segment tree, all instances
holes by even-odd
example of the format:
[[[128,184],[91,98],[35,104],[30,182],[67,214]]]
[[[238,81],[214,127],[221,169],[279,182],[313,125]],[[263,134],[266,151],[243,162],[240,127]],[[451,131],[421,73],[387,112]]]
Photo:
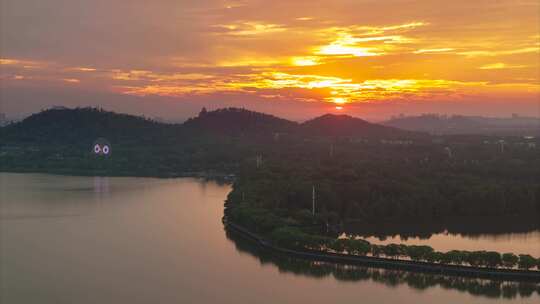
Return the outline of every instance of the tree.
[[[515,267],[518,262],[519,258],[519,257],[512,253],[504,253],[502,256],[502,263],[504,267],[511,268]]]
[[[370,243],[364,240],[349,239],[347,243],[349,253],[355,254],[358,255],[366,255],[370,250]]]
[[[371,246],[371,253],[374,257],[378,257],[383,253],[382,248],[382,246],[373,244]]]
[[[529,255],[523,255],[522,253],[519,257],[518,267],[521,269],[529,270],[529,269],[534,267],[535,266],[537,262],[536,259]]]
[[[399,245],[395,244],[388,244],[382,248],[384,254],[388,257],[397,258],[400,252],[399,249]]]
[[[298,228],[294,227],[283,226],[274,230],[270,235],[271,240],[275,243],[280,246],[291,248],[298,248],[303,247],[303,240],[308,236]]]
[[[501,265],[502,263],[502,261],[500,253],[492,251],[488,251],[490,252],[484,252],[483,256],[483,260],[484,260],[483,264],[488,266],[491,267],[497,267]]]
[[[326,246],[329,240],[327,237],[320,236],[316,235],[309,235],[305,238],[304,243],[305,241],[304,247],[308,249],[317,250],[323,250]]]
[[[413,260],[426,260],[427,257],[434,252],[433,248],[429,246],[421,245],[423,246],[412,245],[408,247],[407,252],[408,256]]]
[[[466,259],[467,255],[467,253],[463,251],[456,250],[452,250],[443,254],[443,258],[442,259],[443,263],[460,265],[463,264]]]
[[[466,257],[466,262],[473,266],[477,267],[478,266],[484,266],[485,264],[484,256],[485,252],[486,251],[472,251],[474,252],[469,252],[467,258]]]
[[[332,241],[331,241],[329,245],[329,248],[339,253],[343,252],[346,248],[347,248],[346,243],[347,240],[343,239],[336,239]]]
[[[425,258],[426,261],[434,263],[438,263],[442,261],[443,259],[444,254],[440,252],[428,252]]]

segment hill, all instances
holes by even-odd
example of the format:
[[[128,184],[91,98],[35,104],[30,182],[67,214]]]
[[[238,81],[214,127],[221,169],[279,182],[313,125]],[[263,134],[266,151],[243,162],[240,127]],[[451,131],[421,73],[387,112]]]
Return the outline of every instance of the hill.
[[[417,136],[421,133],[406,131],[392,127],[375,124],[351,116],[326,114],[300,124],[271,115],[237,108],[227,108],[210,111],[202,110],[198,116],[189,119],[182,124],[169,124],[161,123],[142,117],[116,113],[94,108],[52,108],[32,115],[20,122],[0,128],[3,144],[10,143],[40,145],[56,145],[60,144],[71,145],[88,145],[101,136],[117,143],[141,145],[139,144],[168,145],[175,142],[185,144],[200,137],[211,141],[220,137],[246,137],[252,141],[273,138],[272,133],[286,133],[300,137],[353,137],[376,138],[409,138]]]
[[[208,112],[204,107],[197,117],[188,119],[182,126],[190,131],[222,135],[238,135],[255,134],[279,132],[286,132],[291,130],[297,126],[297,123],[270,115],[238,108],[226,108]]]
[[[393,127],[386,126],[370,123],[364,120],[346,115],[340,115],[326,114],[324,115],[305,122],[300,126],[300,131],[302,134],[314,136],[338,136],[355,137],[378,138],[388,138],[405,137],[418,136],[418,133],[401,130]]]
[[[170,125],[161,124],[142,117],[116,113],[94,108],[53,108],[34,114],[19,122],[1,128],[2,141],[6,143],[14,142],[46,145],[51,144],[85,144],[93,142],[96,138],[102,137],[116,141],[140,141],[145,138],[150,139],[162,133],[164,129],[170,128]]]

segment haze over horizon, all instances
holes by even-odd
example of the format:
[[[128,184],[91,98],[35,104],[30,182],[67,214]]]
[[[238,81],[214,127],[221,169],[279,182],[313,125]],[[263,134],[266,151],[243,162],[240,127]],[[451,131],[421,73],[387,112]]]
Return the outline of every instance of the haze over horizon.
[[[495,116],[509,116],[513,113],[525,116],[540,116],[540,2],[531,0],[511,1],[373,1],[169,1],[106,1],[54,0],[45,2],[36,0],[12,1],[0,0],[0,111],[11,117],[21,117],[51,106],[98,106],[109,110],[179,121],[194,115],[204,106],[211,109],[229,106],[242,107],[295,120],[303,120],[327,113],[341,113],[373,120],[382,120],[401,113],[409,114],[432,113]]]

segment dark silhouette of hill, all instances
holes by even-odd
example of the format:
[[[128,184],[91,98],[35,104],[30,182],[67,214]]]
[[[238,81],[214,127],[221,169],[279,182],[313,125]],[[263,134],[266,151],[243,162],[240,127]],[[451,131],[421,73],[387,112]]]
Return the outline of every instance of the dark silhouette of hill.
[[[305,122],[300,126],[300,131],[302,134],[314,136],[337,136],[356,137],[385,138],[408,137],[415,135],[419,135],[419,133],[411,132],[402,130],[392,127],[370,123],[364,120],[346,115],[340,115],[326,114],[324,115]]]
[[[188,119],[183,125],[188,131],[203,132],[224,135],[237,135],[254,134],[278,132],[287,132],[298,126],[297,123],[270,115],[238,108],[226,108],[213,111],[207,111],[203,108],[197,117]]]
[[[393,138],[412,137],[419,134],[390,127],[370,123],[358,118],[345,115],[336,115],[326,114],[301,124],[270,115],[237,108],[228,108],[211,111],[202,110],[197,117],[192,118],[181,124],[167,124],[158,122],[142,117],[116,113],[94,108],[52,108],[32,115],[20,122],[9,125],[0,129],[3,143],[29,143],[38,145],[57,144],[88,144],[101,136],[117,143],[132,144],[158,144],[187,143],[198,138],[225,137],[232,137],[244,136],[251,139],[270,139],[273,133],[286,133],[304,137],[330,137],[343,136],[348,137]]]
[[[93,142],[96,138],[103,137],[116,141],[137,141],[143,138],[151,138],[162,133],[166,129],[172,126],[164,125],[142,117],[105,111],[101,109],[91,108],[52,108],[32,115],[21,121],[2,128],[2,137],[5,142],[26,142],[36,144],[44,144],[67,143],[72,144]]]

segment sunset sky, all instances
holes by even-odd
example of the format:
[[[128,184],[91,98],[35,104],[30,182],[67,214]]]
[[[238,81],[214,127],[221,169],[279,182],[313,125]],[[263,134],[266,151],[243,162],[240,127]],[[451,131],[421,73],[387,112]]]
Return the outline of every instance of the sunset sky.
[[[55,105],[78,106],[101,106],[109,110],[181,120],[198,112],[203,105],[211,109],[226,106],[238,106],[300,120],[327,112],[348,114],[373,120],[381,120],[400,113],[415,114],[427,112],[508,116],[512,113],[539,117],[540,104],[540,2],[536,0],[442,1],[338,1],[257,1],[91,0],[0,0],[0,49],[1,111],[12,117],[19,117]]]

